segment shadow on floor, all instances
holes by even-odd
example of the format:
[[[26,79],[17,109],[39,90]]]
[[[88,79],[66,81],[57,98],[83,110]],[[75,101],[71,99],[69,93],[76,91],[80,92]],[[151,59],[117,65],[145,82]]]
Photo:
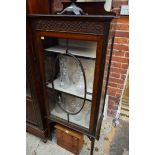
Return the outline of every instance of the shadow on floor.
[[[117,129],[114,137],[110,146],[110,155],[125,155],[125,154],[127,155],[129,151],[129,123],[125,121],[121,121],[120,124],[120,125]]]

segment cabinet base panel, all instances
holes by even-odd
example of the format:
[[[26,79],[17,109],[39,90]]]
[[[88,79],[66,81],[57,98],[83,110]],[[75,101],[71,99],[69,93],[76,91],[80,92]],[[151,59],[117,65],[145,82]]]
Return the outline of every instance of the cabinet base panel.
[[[48,138],[48,134],[47,129],[43,130],[42,130],[35,126],[28,123],[26,123],[26,131],[30,133],[43,139],[47,139]]]

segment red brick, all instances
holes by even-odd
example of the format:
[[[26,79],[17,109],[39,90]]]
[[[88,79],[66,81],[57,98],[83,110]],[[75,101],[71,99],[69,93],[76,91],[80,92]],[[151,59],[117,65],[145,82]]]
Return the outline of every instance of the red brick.
[[[126,32],[116,31],[115,34],[116,37],[124,37],[129,38],[129,32]]]
[[[123,84],[124,82],[124,80],[111,77],[110,76],[109,81],[117,84]]]
[[[118,30],[126,31],[129,31],[129,25],[127,24],[117,24],[116,28],[116,32]]]
[[[122,69],[118,68],[111,67],[110,71],[115,73],[126,74],[127,70],[125,69],[124,69],[120,68]]]
[[[109,96],[109,100],[112,101],[116,101],[116,97],[112,96]]]
[[[110,76],[112,77],[119,78],[121,77],[120,74],[112,72],[111,72]]]
[[[116,95],[116,92],[109,90],[108,89],[108,94],[114,96]]]
[[[121,50],[128,51],[129,49],[129,47],[125,45],[120,45],[114,44],[113,49],[117,50]]]
[[[121,75],[121,79],[125,80],[126,76],[127,75]]]
[[[114,43],[123,44],[128,44],[129,43],[129,39],[128,38],[120,37],[115,37],[115,39]]]
[[[112,61],[114,61],[124,63],[128,63],[128,61],[129,59],[124,57],[123,59],[123,57],[114,56],[112,57]]]
[[[113,91],[109,89],[108,91],[109,97],[115,97],[117,92],[115,91]],[[115,100],[110,100],[113,101],[115,102]]]
[[[111,92],[109,91],[116,92],[116,89],[118,88],[115,88],[108,86],[108,91]]]
[[[117,88],[122,89],[123,89],[124,85],[123,84],[119,84],[118,83]]]
[[[125,54],[125,57],[129,57],[129,53],[127,51]]]
[[[109,87],[108,88],[108,92],[109,96],[115,97],[117,93],[121,93],[123,91],[117,88]],[[115,100],[116,100],[116,99],[115,98]]]
[[[122,64],[122,68],[124,69],[128,69],[128,64]]]
[[[116,97],[120,97],[119,98],[121,97],[121,93],[116,93]]]
[[[113,51],[113,55],[118,56],[123,56],[121,57],[125,56],[125,52],[120,52],[122,51],[118,52],[114,50]]]
[[[121,68],[122,66],[123,65],[119,62],[112,62],[111,66],[114,67]]]
[[[108,86],[112,87],[116,87],[117,89],[117,84],[109,82]]]
[[[120,18],[116,19],[115,19],[117,23],[125,23],[123,24],[128,23],[129,23],[129,19],[130,18],[121,16]],[[121,3],[120,5],[122,5]],[[119,7],[120,7],[120,6],[119,5]]]

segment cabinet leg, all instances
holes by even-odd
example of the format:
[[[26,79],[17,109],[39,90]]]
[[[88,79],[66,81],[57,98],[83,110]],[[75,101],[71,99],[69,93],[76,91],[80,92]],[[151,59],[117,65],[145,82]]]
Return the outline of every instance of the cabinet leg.
[[[51,122],[47,120],[47,124],[48,136],[50,140],[52,140],[51,127],[50,126]]]
[[[47,142],[47,138],[42,138],[42,142],[46,143]]]
[[[91,138],[91,150],[90,155],[93,155],[94,146],[95,140],[94,138]]]

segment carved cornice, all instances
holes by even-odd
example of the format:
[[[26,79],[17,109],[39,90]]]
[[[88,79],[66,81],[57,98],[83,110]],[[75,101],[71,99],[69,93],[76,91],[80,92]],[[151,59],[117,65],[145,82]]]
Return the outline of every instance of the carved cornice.
[[[46,19],[33,19],[32,22],[33,28],[34,30],[51,31],[62,32],[79,33],[90,34],[103,35],[105,31],[106,33],[107,24],[106,22],[94,21],[88,21],[70,20],[64,20]]]

